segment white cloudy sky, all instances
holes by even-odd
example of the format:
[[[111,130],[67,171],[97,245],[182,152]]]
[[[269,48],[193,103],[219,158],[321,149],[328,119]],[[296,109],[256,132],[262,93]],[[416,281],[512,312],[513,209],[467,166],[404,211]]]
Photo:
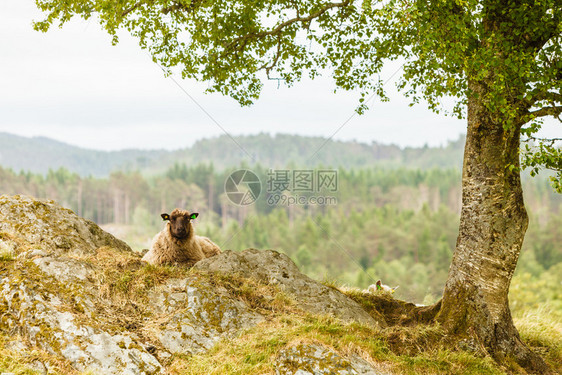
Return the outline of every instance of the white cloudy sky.
[[[147,53],[139,48],[135,40],[123,34],[117,46],[111,46],[110,38],[95,21],[74,20],[62,29],[54,28],[45,34],[33,31],[31,22],[42,18],[32,0],[1,0],[0,8],[0,131],[29,136],[41,135],[88,148],[111,150],[127,148],[159,148],[174,149],[188,146],[198,139],[223,134],[223,130],[212,120],[153,63]],[[262,132],[330,136],[352,115],[356,104],[356,96],[345,92],[333,93],[333,85],[329,78],[300,83],[291,88],[279,87],[276,81],[267,81],[261,98],[254,106],[242,108],[232,99],[215,94],[204,94],[205,84],[192,81],[183,81],[175,77],[184,89],[231,135],[252,134]],[[390,103],[373,102],[367,114],[353,117],[333,138],[344,140],[353,139],[364,142],[376,141],[404,146],[438,145],[457,138],[465,129],[464,121],[433,114],[422,106],[408,107],[408,101],[393,90],[395,79],[386,85],[392,90]],[[398,66],[390,66],[382,73],[390,77]]]

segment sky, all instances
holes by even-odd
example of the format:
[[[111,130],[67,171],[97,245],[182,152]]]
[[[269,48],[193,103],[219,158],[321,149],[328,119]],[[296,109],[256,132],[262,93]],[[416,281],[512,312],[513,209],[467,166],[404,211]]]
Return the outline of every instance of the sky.
[[[234,136],[264,132],[330,137],[339,140],[353,140],[366,143],[375,142],[404,146],[442,145],[466,132],[465,121],[432,113],[422,105],[408,106],[409,101],[395,90],[396,76],[391,78],[400,64],[390,64],[381,74],[389,91],[390,102],[371,101],[367,114],[353,116],[358,96],[354,93],[342,91],[334,92],[335,87],[329,76],[299,83],[289,88],[275,81],[266,81],[261,97],[252,107],[242,107],[230,97],[205,93],[206,83],[182,79],[178,76],[165,77],[162,71],[128,34],[121,34],[118,46],[111,46],[111,38],[94,19],[87,21],[75,19],[61,29],[54,27],[46,33],[34,32],[31,21],[41,20],[41,14],[36,8],[33,0],[1,0],[0,5],[0,131],[25,136],[44,136],[89,149],[114,150],[130,148],[153,149],[177,149],[191,146],[197,140],[227,133]],[[549,136],[560,136],[562,129],[550,124],[546,128]]]

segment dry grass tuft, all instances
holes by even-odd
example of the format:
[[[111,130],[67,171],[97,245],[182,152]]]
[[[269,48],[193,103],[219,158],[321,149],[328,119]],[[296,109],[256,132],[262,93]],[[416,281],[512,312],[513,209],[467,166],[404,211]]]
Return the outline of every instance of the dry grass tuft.
[[[530,346],[532,350],[539,353],[556,372],[562,373],[562,319],[547,307],[543,307],[538,309],[525,312],[518,317],[514,318],[514,323],[518,330],[523,341]]]
[[[13,335],[6,335],[2,333],[0,336],[0,373],[13,373],[19,375],[29,375],[42,373],[47,366],[49,370],[49,374],[62,374],[69,375],[80,374],[66,361],[62,361],[57,357],[43,350],[36,348],[28,349],[32,345],[24,345],[26,342],[24,338]]]

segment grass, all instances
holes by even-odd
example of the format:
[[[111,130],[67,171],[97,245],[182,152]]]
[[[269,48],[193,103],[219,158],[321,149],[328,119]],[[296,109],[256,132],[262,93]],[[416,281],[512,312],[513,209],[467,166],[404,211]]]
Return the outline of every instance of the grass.
[[[351,338],[363,329],[357,325],[345,325],[329,317],[299,316],[283,314],[270,319],[247,331],[232,340],[222,340],[207,353],[188,357],[177,357],[169,369],[172,374],[253,374],[275,373],[275,358],[283,348],[301,343],[323,343],[328,346],[348,352],[359,349]],[[378,352],[380,347],[385,351],[384,344],[374,340],[370,343],[378,342],[379,346],[373,345],[371,350]],[[363,335],[363,339],[368,338]]]
[[[240,300],[253,309],[263,314],[281,313],[281,312],[298,314],[302,313],[295,300],[276,285],[266,284],[255,279],[247,278],[234,274],[230,274],[212,273],[200,271],[192,271],[191,275],[197,279],[203,281],[215,288],[224,288],[234,297]]]
[[[122,252],[106,247],[101,247],[95,254],[84,259],[97,268],[97,275],[96,285],[101,296],[112,300],[117,304],[132,300],[139,301],[146,297],[148,291],[155,286],[164,283],[167,279],[174,278],[186,278],[190,271],[184,267],[168,266],[157,266],[149,265],[141,261],[139,256],[132,253]]]
[[[49,367],[49,374],[67,374],[71,375],[79,373],[70,367],[68,363],[59,359],[44,351],[37,349],[30,350],[24,349],[11,345],[17,340],[21,340],[21,338],[16,336],[9,336],[2,334],[0,336],[0,373],[13,373],[17,375],[33,375],[43,373],[37,370],[42,367],[45,362]]]
[[[13,254],[10,250],[6,249],[0,249],[0,261],[2,262],[6,262],[14,260],[15,258]]]
[[[254,280],[238,276],[214,274],[200,275],[206,280],[210,280],[217,287],[221,286],[267,317],[265,321],[231,339],[222,339],[209,352],[190,356],[175,356],[169,370],[171,374],[275,374],[275,360],[283,349],[303,343],[320,344],[336,351],[343,356],[359,356],[368,362],[390,374],[490,374],[494,375],[503,373],[490,358],[479,358],[469,353],[450,351],[442,340],[443,334],[439,326],[420,325],[409,327],[372,328],[356,323],[344,323],[332,317],[307,314],[300,310],[290,298],[279,292],[276,286],[262,284]],[[282,302],[275,298],[280,295]],[[365,301],[365,305],[374,306]]]
[[[427,354],[409,357],[410,356],[401,356],[398,360],[395,369],[397,374],[412,375],[454,374],[471,375],[500,375],[505,373],[498,368],[491,358],[479,358],[466,352],[453,352],[443,349],[438,351]]]
[[[417,355],[399,355],[392,351],[388,343],[388,332],[384,330],[377,331],[356,323],[346,324],[330,317],[282,315],[274,317],[231,340],[222,340],[207,353],[190,356],[176,356],[169,369],[171,374],[243,374],[254,375],[275,373],[275,360],[282,349],[304,343],[319,344],[335,350],[342,356],[358,356],[391,374],[414,374],[418,375],[443,374],[461,374],[465,375],[488,374],[504,374],[490,358],[479,358],[465,352],[454,352],[438,346],[418,351]],[[423,332],[418,334],[409,333],[413,336],[423,335]]]
[[[539,353],[555,371],[562,374],[562,318],[546,306],[544,306],[537,309],[526,311],[516,315],[514,319],[514,323],[518,330],[523,341],[535,351]]]
[[[6,244],[12,242],[18,247],[20,246],[18,242],[14,241],[14,237],[7,233],[0,232],[0,262],[6,262],[13,261],[16,257],[17,253]]]

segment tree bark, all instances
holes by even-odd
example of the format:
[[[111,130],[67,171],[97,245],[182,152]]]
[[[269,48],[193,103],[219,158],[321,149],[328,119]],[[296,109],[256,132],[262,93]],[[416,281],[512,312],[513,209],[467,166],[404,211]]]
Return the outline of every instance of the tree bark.
[[[540,356],[531,351],[522,341],[513,323],[508,303],[509,286],[517,263],[528,222],[528,218],[524,204],[519,169],[519,159],[520,125],[505,129],[501,120],[497,115],[491,114],[479,100],[483,94],[468,101],[468,126],[463,165],[461,218],[457,242],[444,291],[441,310],[436,318],[450,334],[457,338],[462,348],[483,349],[500,363],[516,363],[530,373],[548,374],[550,370]],[[484,85],[471,84],[475,93],[484,93]]]

